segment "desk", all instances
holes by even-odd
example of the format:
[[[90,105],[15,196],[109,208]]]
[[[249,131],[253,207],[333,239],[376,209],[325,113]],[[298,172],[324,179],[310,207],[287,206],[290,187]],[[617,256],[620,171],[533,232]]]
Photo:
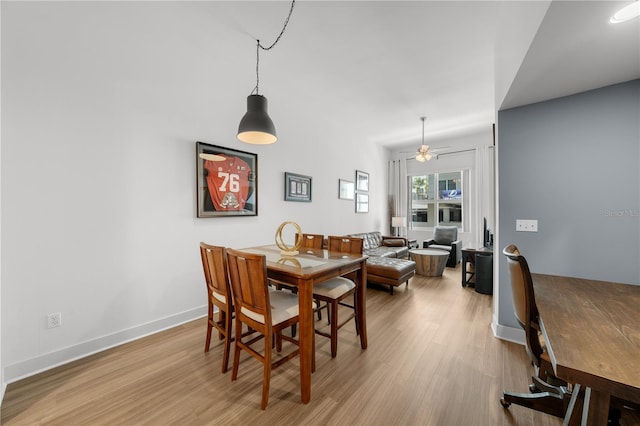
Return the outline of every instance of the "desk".
[[[267,273],[269,278],[294,286],[298,287],[299,306],[300,372],[301,396],[302,403],[309,403],[311,395],[311,376],[312,356],[314,349],[314,327],[312,303],[313,299],[313,284],[356,271],[356,312],[362,349],[367,349],[366,306],[365,294],[367,280],[366,275],[366,260],[368,256],[329,252],[321,249],[303,249],[300,254],[290,257],[281,256],[278,246],[272,245],[242,249],[248,252],[266,255]]]
[[[640,404],[640,286],[629,285],[575,278],[536,274],[532,274],[535,298],[539,313],[541,326],[555,373],[560,379],[592,389],[588,404],[588,425],[606,425],[610,398],[614,396]]]

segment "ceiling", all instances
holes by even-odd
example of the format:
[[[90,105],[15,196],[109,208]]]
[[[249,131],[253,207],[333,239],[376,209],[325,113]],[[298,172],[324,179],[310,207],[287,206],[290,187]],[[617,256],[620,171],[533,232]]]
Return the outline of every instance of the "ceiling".
[[[260,93],[268,97],[270,112],[281,102],[306,110],[324,125],[346,126],[363,137],[362,143],[374,143],[393,148],[415,145],[421,138],[422,129],[421,116],[426,116],[425,134],[428,143],[489,127],[495,122],[495,111],[550,99],[633,79],[640,78],[640,19],[617,25],[608,24],[610,16],[629,1],[323,1],[297,0],[285,34],[277,45],[260,56]],[[247,53],[238,65],[255,74],[255,41],[258,37],[265,46],[271,44],[279,33],[289,10],[290,1],[215,3],[215,17],[238,32],[236,49]]]

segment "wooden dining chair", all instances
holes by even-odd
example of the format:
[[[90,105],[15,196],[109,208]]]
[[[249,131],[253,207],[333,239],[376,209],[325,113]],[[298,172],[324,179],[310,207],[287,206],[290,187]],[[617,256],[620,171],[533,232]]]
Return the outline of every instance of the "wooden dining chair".
[[[301,251],[305,251],[305,249],[318,250],[323,248],[324,242],[324,234],[316,234],[304,233],[302,234],[296,234],[295,237],[296,245],[300,239],[301,243],[299,249]],[[287,289],[297,294],[297,287],[289,285],[288,284],[273,280],[270,280],[270,283],[278,289]],[[296,328],[295,324],[292,328],[292,334],[295,338],[296,332]],[[317,313],[319,321],[322,319],[321,312],[319,309]]]
[[[571,394],[566,383],[555,376],[549,355],[545,348],[541,333],[538,310],[536,305],[533,284],[528,264],[515,245],[511,244],[504,248],[503,253],[507,259],[515,315],[518,322],[525,332],[526,351],[534,367],[535,373],[529,386],[530,393],[514,393],[505,391],[500,401],[504,408],[508,408],[512,403],[560,417],[565,415]]]
[[[204,352],[208,352],[210,348],[211,337],[214,327],[218,332],[219,340],[224,340],[224,348],[222,364],[222,373],[227,372],[231,342],[233,338],[231,333],[233,310],[232,296],[227,269],[226,251],[224,247],[210,245],[202,242],[200,244],[200,250],[206,285],[208,298],[208,310],[207,329]],[[214,317],[214,307],[218,307],[218,321]]]
[[[336,277],[313,286],[313,296],[316,300],[318,304],[318,310],[327,309],[330,328],[330,334],[318,329],[315,332],[320,335],[331,339],[331,356],[336,358],[337,352],[338,330],[346,324],[352,319],[356,318],[356,333],[359,329],[359,325],[355,313],[355,301],[351,304],[347,304],[344,300],[351,295],[355,295],[356,285],[353,280],[345,277]],[[362,254],[363,250],[363,238],[335,236],[328,236],[328,250],[330,255],[343,253],[352,254]],[[349,317],[340,322],[338,318],[338,310],[339,306],[345,306],[351,309],[352,311]]]
[[[283,330],[299,321],[298,304],[298,296],[292,292],[270,289],[267,280],[266,260],[264,255],[243,252],[237,250],[227,249],[227,257],[229,274],[235,309],[235,348],[232,373],[232,381],[237,380],[240,357],[240,351],[244,350],[263,364],[263,378],[261,407],[263,411],[268,404],[271,370],[299,354],[299,341],[282,333]],[[272,350],[272,345],[275,340],[276,351],[281,352],[283,339],[297,346],[294,350],[274,361]],[[240,332],[243,323],[256,332],[260,335],[245,340]],[[264,349],[260,351],[251,346],[260,340],[264,340]],[[312,357],[312,370],[315,370],[315,357]]]
[[[320,234],[315,234],[303,233],[301,237],[302,241],[299,249],[306,249],[304,248],[313,249],[322,249],[324,241],[324,235]],[[296,234],[296,244],[299,238],[299,234]]]

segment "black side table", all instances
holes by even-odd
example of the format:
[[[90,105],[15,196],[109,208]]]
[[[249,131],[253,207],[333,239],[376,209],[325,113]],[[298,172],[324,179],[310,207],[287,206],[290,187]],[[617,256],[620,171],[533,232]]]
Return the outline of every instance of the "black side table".
[[[468,285],[471,286],[475,286],[477,278],[476,275],[476,254],[485,255],[492,255],[492,249],[484,247],[476,249],[474,248],[462,248],[462,286],[464,287]],[[468,268],[469,264],[473,268]]]

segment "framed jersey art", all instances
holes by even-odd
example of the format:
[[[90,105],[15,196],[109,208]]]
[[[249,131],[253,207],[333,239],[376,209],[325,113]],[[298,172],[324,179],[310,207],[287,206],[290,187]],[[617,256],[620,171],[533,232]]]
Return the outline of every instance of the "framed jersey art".
[[[234,149],[197,142],[196,146],[197,194],[197,217],[201,218],[214,217],[241,216],[257,216],[257,166],[257,154],[250,153]]]

